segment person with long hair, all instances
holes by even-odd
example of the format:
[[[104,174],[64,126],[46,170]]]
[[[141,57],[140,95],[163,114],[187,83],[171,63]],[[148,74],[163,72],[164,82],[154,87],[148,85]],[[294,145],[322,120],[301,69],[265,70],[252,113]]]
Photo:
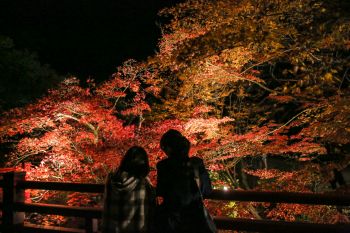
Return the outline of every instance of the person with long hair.
[[[202,233],[215,232],[217,229],[210,230],[203,213],[204,208],[203,203],[203,199],[202,195],[208,195],[212,189],[211,182],[207,171],[204,165],[203,160],[197,157],[189,157],[190,143],[188,139],[182,135],[179,131],[171,129],[163,135],[160,142],[160,146],[167,156],[167,158],[157,163],[157,185],[156,189],[157,195],[163,198],[163,202],[157,211],[157,228],[156,232],[163,233]],[[213,221],[211,224],[215,227]]]
[[[125,154],[118,169],[108,174],[105,185],[104,200],[104,205],[102,221],[102,233],[153,233],[153,223],[155,204],[155,192],[147,176],[149,172],[149,163],[146,151],[141,147],[137,146],[133,146]]]

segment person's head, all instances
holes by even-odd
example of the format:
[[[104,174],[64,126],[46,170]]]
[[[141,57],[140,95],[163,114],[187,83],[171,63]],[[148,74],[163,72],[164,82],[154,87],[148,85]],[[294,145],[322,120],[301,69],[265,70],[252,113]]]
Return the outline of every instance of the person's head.
[[[183,158],[188,157],[188,155],[190,147],[190,143],[188,139],[182,135],[179,131],[172,129],[170,129],[163,135],[160,142],[160,146],[162,150],[166,153],[168,157],[172,157]]]
[[[132,146],[134,147],[129,148],[125,155],[124,156],[119,167],[119,171],[122,172],[127,172],[130,176],[141,177],[145,177],[148,175],[149,171],[149,163],[148,156],[145,150],[141,147],[137,146]]]

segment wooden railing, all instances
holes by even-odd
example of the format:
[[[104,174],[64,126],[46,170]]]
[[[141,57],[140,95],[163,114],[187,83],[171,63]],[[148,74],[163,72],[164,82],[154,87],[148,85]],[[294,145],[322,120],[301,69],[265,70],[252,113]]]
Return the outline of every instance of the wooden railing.
[[[102,184],[65,183],[57,182],[50,182],[28,181],[24,180],[24,173],[8,170],[0,172],[0,186],[3,190],[3,201],[0,205],[2,212],[2,222],[0,232],[33,232],[38,233],[42,232],[49,233],[55,232],[88,233],[97,232],[97,219],[101,219],[102,208],[76,207],[50,204],[26,203],[24,199],[24,190],[29,189],[35,189],[78,192],[97,193],[102,193],[104,188]],[[260,232],[309,233],[350,233],[350,224],[321,224],[302,222],[294,222],[263,220],[245,219],[222,217],[214,217],[216,224],[219,229]],[[294,193],[288,192],[265,192],[243,191],[228,191],[214,190],[211,195],[205,198],[216,200],[243,201],[281,203],[291,203],[346,206],[350,206],[350,195],[330,194]],[[24,213],[34,213],[48,214],[80,217],[85,219],[85,229],[78,229],[58,227],[50,227],[24,223]]]

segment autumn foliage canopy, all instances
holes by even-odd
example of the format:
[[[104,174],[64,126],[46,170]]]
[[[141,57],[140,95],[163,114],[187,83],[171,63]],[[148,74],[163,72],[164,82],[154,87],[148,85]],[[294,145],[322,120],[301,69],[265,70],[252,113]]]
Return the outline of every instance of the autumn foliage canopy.
[[[320,192],[329,191],[334,169],[340,171],[349,164],[350,130],[350,94],[349,90],[350,44],[350,25],[347,1],[295,0],[291,1],[271,0],[243,0],[239,1],[227,0],[208,1],[204,0],[191,0],[163,10],[159,14],[165,24],[160,26],[163,34],[159,44],[159,52],[145,61],[127,60],[109,80],[99,85],[90,80],[82,87],[77,78],[69,77],[57,88],[49,91],[46,96],[23,108],[16,108],[2,114],[0,124],[0,142],[7,151],[3,160],[6,166],[19,166],[26,170],[28,179],[75,182],[103,182],[105,175],[119,164],[122,156],[129,147],[136,144],[144,147],[150,156],[151,168],[164,156],[159,147],[159,139],[164,132],[171,128],[181,130],[192,143],[191,154],[204,158],[216,187],[226,186],[233,188],[277,191]],[[331,223],[335,210],[328,207],[307,207],[299,205],[284,205],[269,206],[253,204],[246,208],[239,203],[226,205],[218,204],[216,211],[236,216],[294,220],[300,219]],[[155,181],[156,171],[152,170],[150,176]],[[277,166],[269,162],[277,160],[282,164]]]

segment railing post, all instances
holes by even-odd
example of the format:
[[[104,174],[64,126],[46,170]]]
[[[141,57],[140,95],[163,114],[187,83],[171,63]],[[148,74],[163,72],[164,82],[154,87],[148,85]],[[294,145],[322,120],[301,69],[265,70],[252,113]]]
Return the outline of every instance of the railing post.
[[[93,228],[92,219],[87,217],[85,219],[85,232],[88,233],[93,233]]]
[[[92,218],[92,224],[93,232],[98,232],[98,219],[94,218],[93,220]]]
[[[98,220],[94,218],[87,218],[89,217],[85,218],[85,232],[88,233],[94,233],[98,231]]]
[[[2,223],[4,232],[16,232],[17,227],[23,226],[24,222],[24,212],[19,213],[15,212],[15,202],[24,202],[24,190],[16,190],[16,185],[18,181],[25,179],[25,172],[17,172],[13,170],[2,174],[3,176],[3,218]]]

